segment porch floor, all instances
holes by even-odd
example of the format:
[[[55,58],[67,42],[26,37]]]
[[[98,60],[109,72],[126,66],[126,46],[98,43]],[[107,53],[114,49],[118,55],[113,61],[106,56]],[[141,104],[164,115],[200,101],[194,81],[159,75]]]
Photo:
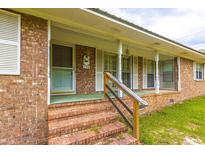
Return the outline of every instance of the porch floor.
[[[50,98],[51,104],[62,103],[75,102],[84,101],[93,100],[102,99],[104,98],[104,94],[102,93],[96,93],[92,94],[80,94],[64,95],[55,95],[51,96],[51,100]],[[136,91],[136,94],[140,96],[146,95],[149,94],[154,94],[155,92],[155,90],[143,90],[141,91]],[[160,90],[160,93],[167,93],[172,92],[174,91],[168,90]]]

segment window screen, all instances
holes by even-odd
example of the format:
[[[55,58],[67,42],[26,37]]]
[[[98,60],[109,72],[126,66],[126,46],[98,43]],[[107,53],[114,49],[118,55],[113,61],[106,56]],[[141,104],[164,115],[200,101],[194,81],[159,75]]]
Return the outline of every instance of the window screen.
[[[110,72],[113,76],[117,77],[117,56],[115,55],[109,54],[105,54],[104,57],[104,71],[106,72]]]
[[[155,65],[154,61],[150,60],[147,60],[147,87],[154,87],[155,73],[154,74],[155,69]]]
[[[59,45],[53,44],[52,47],[52,65],[56,67],[63,67],[72,68],[72,47],[70,47]]]
[[[163,68],[163,81],[166,82],[173,82],[173,63],[171,60],[170,62],[164,63]]]
[[[203,64],[196,63],[196,79],[200,80],[203,79],[203,74],[202,76],[203,72]]]

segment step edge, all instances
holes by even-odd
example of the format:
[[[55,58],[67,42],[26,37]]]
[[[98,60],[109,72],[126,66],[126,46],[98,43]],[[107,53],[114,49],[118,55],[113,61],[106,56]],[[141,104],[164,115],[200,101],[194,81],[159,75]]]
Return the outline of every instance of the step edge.
[[[97,141],[91,141],[93,142],[88,144],[88,145],[90,144],[94,144],[101,139],[105,137],[113,136],[114,135],[122,132],[126,132],[128,129],[128,127],[122,123],[117,121],[117,123],[120,123],[124,125],[118,126],[118,127],[113,129],[106,132],[100,133],[102,134],[97,134],[98,136],[96,140]],[[75,142],[83,142],[83,140],[89,140],[89,139],[94,137],[96,134],[94,136],[92,135],[88,137],[87,138],[80,141],[78,140],[72,143],[73,144],[75,144]],[[48,139],[48,143],[49,145],[49,140],[55,138],[59,138],[59,140],[61,136],[59,137],[55,137]],[[84,130],[81,131],[83,132],[87,130],[90,130],[88,129]],[[107,125],[111,124],[109,123],[110,124],[105,124]],[[77,133],[76,131],[75,133]],[[72,134],[71,135],[72,137]]]

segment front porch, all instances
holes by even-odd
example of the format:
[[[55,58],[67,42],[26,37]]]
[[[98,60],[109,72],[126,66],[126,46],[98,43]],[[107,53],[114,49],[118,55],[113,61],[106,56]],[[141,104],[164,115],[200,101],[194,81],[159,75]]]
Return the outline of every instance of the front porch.
[[[104,98],[103,91],[103,87],[104,81],[103,76],[104,72],[109,72],[125,85],[134,91],[140,96],[151,94],[156,94],[167,93],[175,91],[180,91],[181,87],[180,74],[180,58],[164,50],[157,50],[153,49],[156,45],[150,47],[146,47],[143,45],[127,41],[124,41],[111,38],[105,38],[99,35],[94,35],[91,33],[85,33],[82,31],[71,29],[67,26],[53,22],[51,25],[51,32],[50,69],[50,104],[70,102],[75,102],[102,99]]]

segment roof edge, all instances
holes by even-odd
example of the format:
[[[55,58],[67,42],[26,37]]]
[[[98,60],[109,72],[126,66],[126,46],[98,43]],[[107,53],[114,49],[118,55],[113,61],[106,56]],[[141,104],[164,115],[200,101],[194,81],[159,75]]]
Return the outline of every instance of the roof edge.
[[[191,50],[198,53],[202,55],[205,55],[205,53],[203,53],[197,50],[187,46],[178,42],[168,38],[156,33],[142,27],[135,24],[131,22],[121,18],[109,13],[98,8],[85,8],[99,14],[112,19],[127,25],[140,30],[156,37],[158,37],[167,41],[173,43],[189,50]]]

